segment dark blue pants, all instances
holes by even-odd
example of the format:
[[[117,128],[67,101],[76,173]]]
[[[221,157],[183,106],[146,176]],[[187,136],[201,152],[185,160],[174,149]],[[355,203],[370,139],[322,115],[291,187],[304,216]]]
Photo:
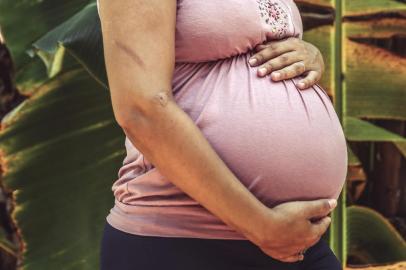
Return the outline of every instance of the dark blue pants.
[[[292,263],[282,262],[272,258],[266,254],[254,244],[247,240],[207,239],[146,236],[130,234],[114,228],[106,222],[101,243],[100,258],[101,270],[224,270],[343,270],[341,263],[334,254],[325,240],[321,238],[319,242],[308,249],[305,254],[304,260]]]

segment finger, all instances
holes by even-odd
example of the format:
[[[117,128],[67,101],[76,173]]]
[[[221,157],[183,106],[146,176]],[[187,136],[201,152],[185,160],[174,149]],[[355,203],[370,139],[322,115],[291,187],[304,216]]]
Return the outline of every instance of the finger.
[[[294,51],[294,44],[291,42],[284,41],[281,46],[281,41],[275,41],[263,46],[263,49],[259,52],[255,53],[254,55],[250,57],[249,62],[250,66],[256,66],[260,65],[273,58],[277,56],[287,52]]]
[[[254,49],[257,53],[258,52],[270,46],[271,42],[274,42],[272,41],[270,42],[265,43],[263,44],[259,44],[254,47]]]
[[[321,77],[320,72],[312,70],[308,72],[305,78],[299,81],[297,85],[301,90],[306,89],[317,83]]]
[[[321,221],[325,216],[320,216],[318,217],[314,217],[310,218],[310,220],[312,223],[316,223]],[[331,212],[329,212],[326,216],[330,216],[331,218]]]
[[[322,236],[328,228],[331,223],[331,217],[327,216],[315,223],[311,223],[312,226],[311,227],[312,234],[317,236],[318,238]]]
[[[272,72],[271,74],[271,78],[275,81],[279,81],[281,80],[293,78],[300,75],[305,72],[305,66],[301,63],[303,62],[297,62],[293,64],[280,70]]]
[[[304,201],[302,202],[303,208],[301,212],[307,219],[318,217],[323,217],[325,216],[335,208],[337,204],[337,200],[333,199],[317,199],[319,200]],[[331,205],[330,207],[330,203],[331,201]]]
[[[270,60],[269,60],[263,64],[258,68],[258,75],[260,76],[264,76],[272,72],[273,71],[279,70],[301,60],[299,55],[294,51],[290,52],[288,52],[278,56]]]
[[[288,37],[288,38],[277,40],[271,40],[261,44],[256,45],[254,48],[254,50],[258,52],[270,46],[277,50],[280,49],[288,51],[294,50],[294,49],[300,42],[298,38],[292,37]]]

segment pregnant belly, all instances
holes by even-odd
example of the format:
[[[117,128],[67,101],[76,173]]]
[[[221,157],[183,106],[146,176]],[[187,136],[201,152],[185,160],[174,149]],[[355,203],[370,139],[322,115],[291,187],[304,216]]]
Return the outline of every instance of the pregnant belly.
[[[261,78],[256,76],[256,69],[247,65],[248,54],[243,54],[217,63],[196,67],[193,77],[187,82],[180,83],[183,72],[179,72],[176,85],[182,85],[174,94],[175,100],[192,118],[218,154],[239,179],[257,198],[270,207],[282,202],[297,200],[309,200],[323,198],[338,198],[344,184],[347,170],[347,148],[341,125],[333,106],[325,92],[318,86],[304,90],[298,90],[291,79],[275,83],[269,77]]]

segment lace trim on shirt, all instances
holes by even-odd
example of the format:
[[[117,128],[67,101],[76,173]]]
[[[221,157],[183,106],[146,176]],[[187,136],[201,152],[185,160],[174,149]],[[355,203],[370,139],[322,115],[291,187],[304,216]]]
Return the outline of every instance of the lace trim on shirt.
[[[256,0],[259,6],[260,14],[262,18],[267,24],[271,26],[271,30],[274,35],[279,38],[284,37],[287,33],[289,29],[289,16],[287,12],[278,1],[272,0]]]

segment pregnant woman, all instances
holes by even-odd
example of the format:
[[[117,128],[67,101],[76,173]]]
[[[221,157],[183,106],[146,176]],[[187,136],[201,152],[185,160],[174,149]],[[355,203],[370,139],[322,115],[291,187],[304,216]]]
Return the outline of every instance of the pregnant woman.
[[[248,64],[254,53],[254,47],[269,41],[293,37],[302,38],[303,30],[299,11],[293,0],[128,0],[114,1],[100,0],[99,10],[102,26],[105,60],[115,118],[124,131],[127,155],[112,188],[116,201],[107,218],[101,248],[101,270],[151,269],[196,270],[260,269],[277,270],[290,269],[335,270],[342,269],[340,263],[322,238],[330,223],[329,214],[335,206],[329,206],[330,199],[337,199],[343,187],[347,166],[346,144],[342,129],[333,106],[325,92],[317,83],[300,91],[297,86],[301,77],[274,81],[268,76],[258,76],[258,69]]]

